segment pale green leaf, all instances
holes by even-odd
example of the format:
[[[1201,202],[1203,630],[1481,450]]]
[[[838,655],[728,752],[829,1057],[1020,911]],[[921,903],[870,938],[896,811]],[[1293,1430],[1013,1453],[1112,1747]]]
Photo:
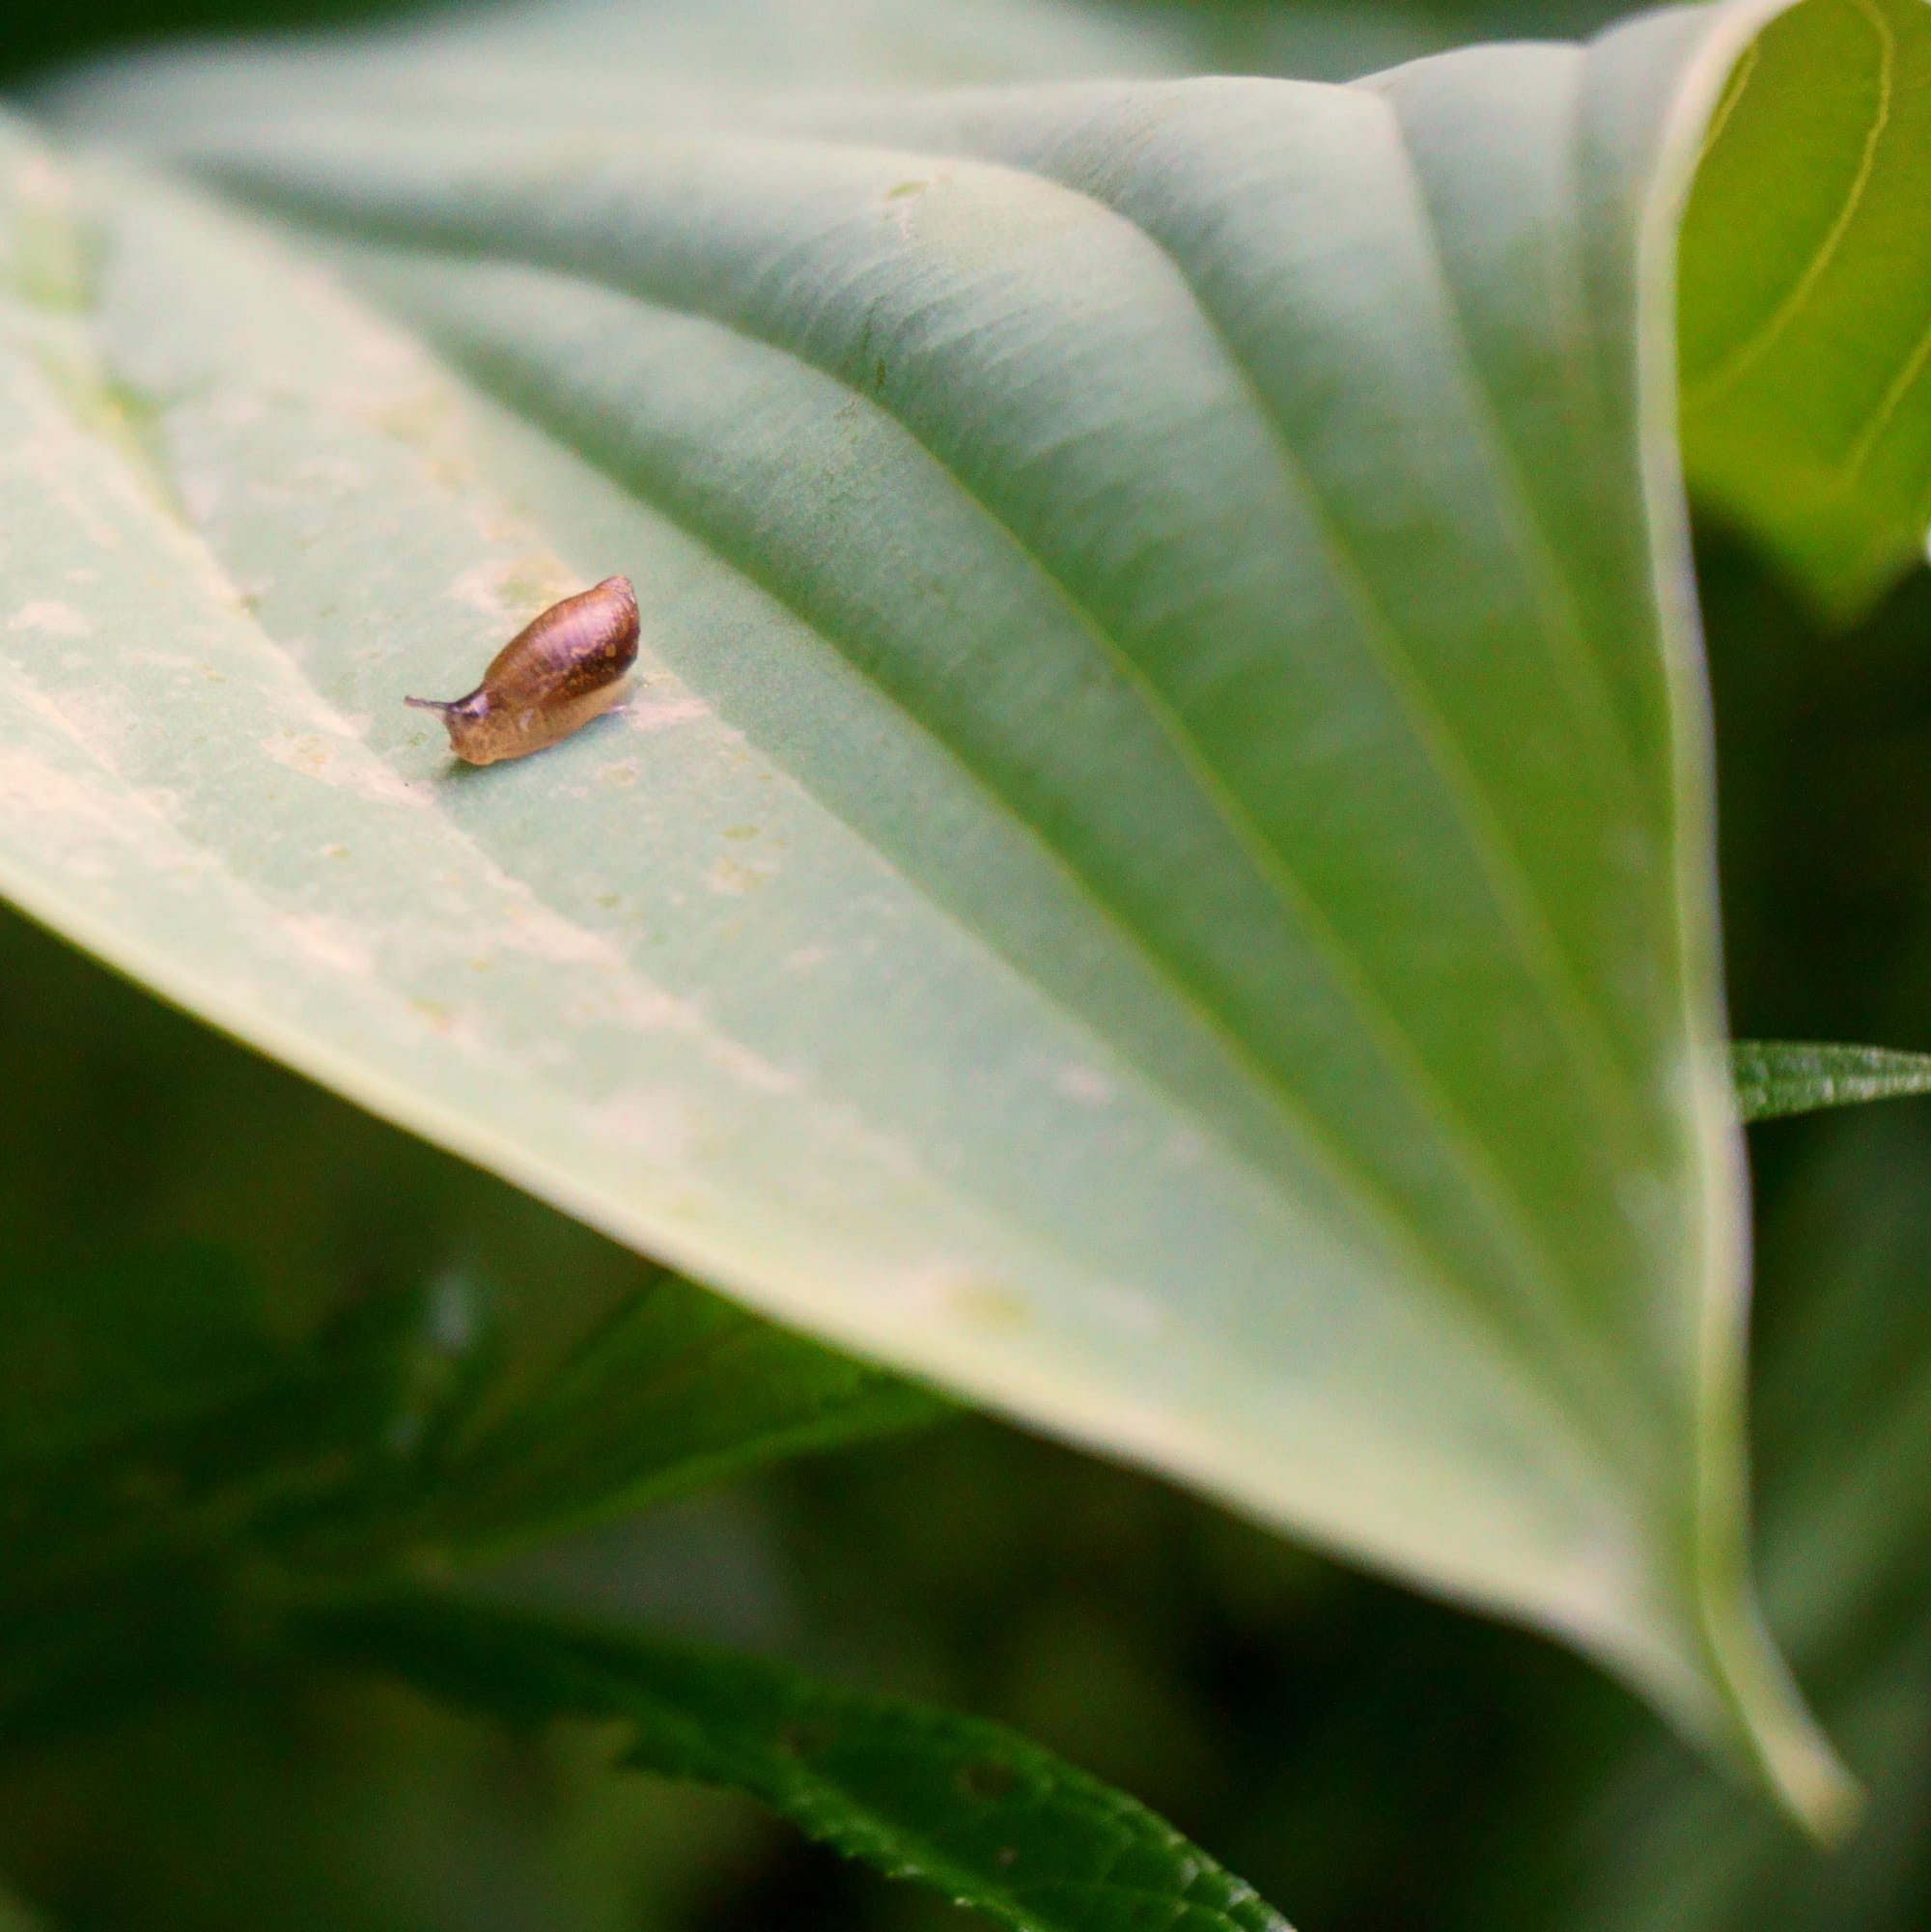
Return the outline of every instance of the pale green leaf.
[[[1682,253],[1682,366],[1686,460],[1692,490],[1763,540],[1826,613],[1843,622],[1861,614],[1903,571],[1922,561],[1931,507],[1931,259],[1923,245],[1925,208],[1931,201],[1931,11],[1922,0],[1811,0],[1772,24],[1740,64],[1714,124],[1715,133],[1686,216]]]
[[[1745,1122],[1806,1112],[1822,1108],[1931,1092],[1931,1055],[1864,1046],[1778,1042],[1736,1042],[1731,1050],[1739,1109]]]
[[[630,1726],[624,1760],[638,1768],[742,1788],[817,1837],[896,1878],[915,1880],[1018,1932],[1288,1932],[1287,1923],[1247,1887],[1137,1803],[1003,1727],[945,1711],[845,1691],[782,1665],[447,1599],[406,1597],[350,1607],[314,1619],[313,1629],[327,1649],[393,1669],[432,1692],[521,1726],[565,1717],[621,1720]]]
[[[325,1081],[776,1315],[1067,1435],[1149,1463],[1332,1548],[1563,1634],[1823,1820],[1843,1792],[1749,1610],[1742,1549],[1740,1146],[1719,1012],[1704,696],[1671,425],[1670,292],[1676,209],[1723,82],[1773,8],[1748,4],[1648,17],[1590,45],[1473,49],[1356,85],[1156,82],[837,98],[721,85],[753,10],[739,0],[677,75],[659,12],[572,12],[368,45],[161,61],[69,92],[69,127],[146,154],[97,164],[20,142],[10,169],[20,294],[0,404],[7,531],[0,882],[42,918]],[[405,692],[454,695],[532,609],[613,570],[638,583],[647,645],[628,711],[528,764],[455,772]]]

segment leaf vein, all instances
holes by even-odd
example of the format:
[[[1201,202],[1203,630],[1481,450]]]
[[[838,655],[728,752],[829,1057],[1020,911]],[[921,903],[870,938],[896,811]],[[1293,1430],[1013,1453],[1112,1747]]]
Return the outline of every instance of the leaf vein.
[[[1878,153],[1890,122],[1895,97],[1896,42],[1889,24],[1872,0],[1848,0],[1848,4],[1869,24],[1879,51],[1876,102],[1861,147],[1859,165],[1843,203],[1819,244],[1797,278],[1771,315],[1707,374],[1684,401],[1688,408],[1700,410],[1712,406],[1729,394],[1775,347],[1811,300],[1822,280],[1833,263],[1867,194],[1876,167]]]

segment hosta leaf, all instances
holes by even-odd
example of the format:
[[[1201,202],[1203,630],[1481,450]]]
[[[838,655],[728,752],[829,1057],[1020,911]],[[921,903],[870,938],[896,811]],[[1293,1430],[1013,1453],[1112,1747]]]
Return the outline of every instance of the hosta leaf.
[[[1842,1790],[1756,1630],[1742,1573],[1740,1157],[1718,1003],[1702,688],[1670,423],[1673,215],[1724,80],[1772,9],[1748,5],[1649,17],[1590,45],[1472,49],[1344,89],[1273,82],[1142,83],[836,99],[725,85],[742,5],[673,73],[656,15],[574,12],[361,49],[175,60],[70,93],[69,125],[144,154],[99,166],[22,146],[11,172],[21,297],[5,401],[9,535],[0,881],[39,915],[324,1080],[771,1312],[1062,1432],[1150,1463],[1330,1546],[1568,1636],[1821,1819]],[[556,594],[621,569],[639,584],[647,644],[629,711],[531,763],[456,772],[404,692],[459,693],[513,626]]]
[[[1740,1114],[1747,1121],[1797,1114],[1822,1108],[1931,1092],[1931,1055],[1862,1046],[1777,1042],[1736,1042],[1731,1052]]]
[[[1015,1932],[1130,1932],[1156,1925],[1179,1932],[1287,1932],[1285,1921],[1248,1888],[1136,1803],[1000,1726],[936,1709],[867,1696],[815,1681],[785,1666],[446,1600],[400,1598],[319,1618],[316,1631],[326,1647],[395,1670],[433,1692],[520,1725],[567,1716],[628,1721],[626,1761],[639,1768],[745,1789],[811,1834],[895,1876],[934,1886]]]
[[[1687,212],[1682,252],[1682,367],[1686,456],[1692,489],[1764,540],[1827,613],[1844,621],[1861,614],[1904,569],[1922,560],[1931,494],[1931,260],[1923,246],[1924,210],[1931,195],[1931,11],[1922,0],[1814,0],[1773,22],[1735,70]]]

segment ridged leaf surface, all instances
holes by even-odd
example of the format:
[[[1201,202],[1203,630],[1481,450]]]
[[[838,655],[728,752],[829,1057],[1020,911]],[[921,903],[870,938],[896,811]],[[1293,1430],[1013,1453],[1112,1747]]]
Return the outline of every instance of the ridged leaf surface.
[[[378,1108],[767,1310],[1062,1433],[1150,1464],[1330,1547],[1567,1636],[1822,1820],[1842,1792],[1759,1636],[1742,1569],[1740,1160],[1718,997],[1706,731],[1673,425],[1671,271],[1680,204],[1725,83],[1772,9],[1744,5],[1645,17],[1590,45],[1471,49],[1348,87],[1192,79],[925,91],[853,60],[863,93],[770,88],[742,6],[666,53],[666,15],[567,13],[341,50],[178,58],[69,89],[60,150],[16,137],[8,163],[14,293],[0,426],[7,533],[0,879],[24,905],[173,996]],[[616,571],[637,583],[645,647],[628,708],[535,761],[458,770],[407,692],[448,697],[545,602]]]

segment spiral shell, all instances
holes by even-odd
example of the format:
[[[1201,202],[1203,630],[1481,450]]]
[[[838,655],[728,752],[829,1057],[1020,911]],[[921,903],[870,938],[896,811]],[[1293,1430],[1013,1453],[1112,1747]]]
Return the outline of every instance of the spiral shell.
[[[405,704],[439,713],[446,727],[452,751],[467,764],[484,765],[525,756],[567,738],[618,701],[623,678],[638,655],[639,621],[634,592],[628,577],[612,576],[546,609],[495,655],[475,690],[457,700],[440,701],[409,696]]]

